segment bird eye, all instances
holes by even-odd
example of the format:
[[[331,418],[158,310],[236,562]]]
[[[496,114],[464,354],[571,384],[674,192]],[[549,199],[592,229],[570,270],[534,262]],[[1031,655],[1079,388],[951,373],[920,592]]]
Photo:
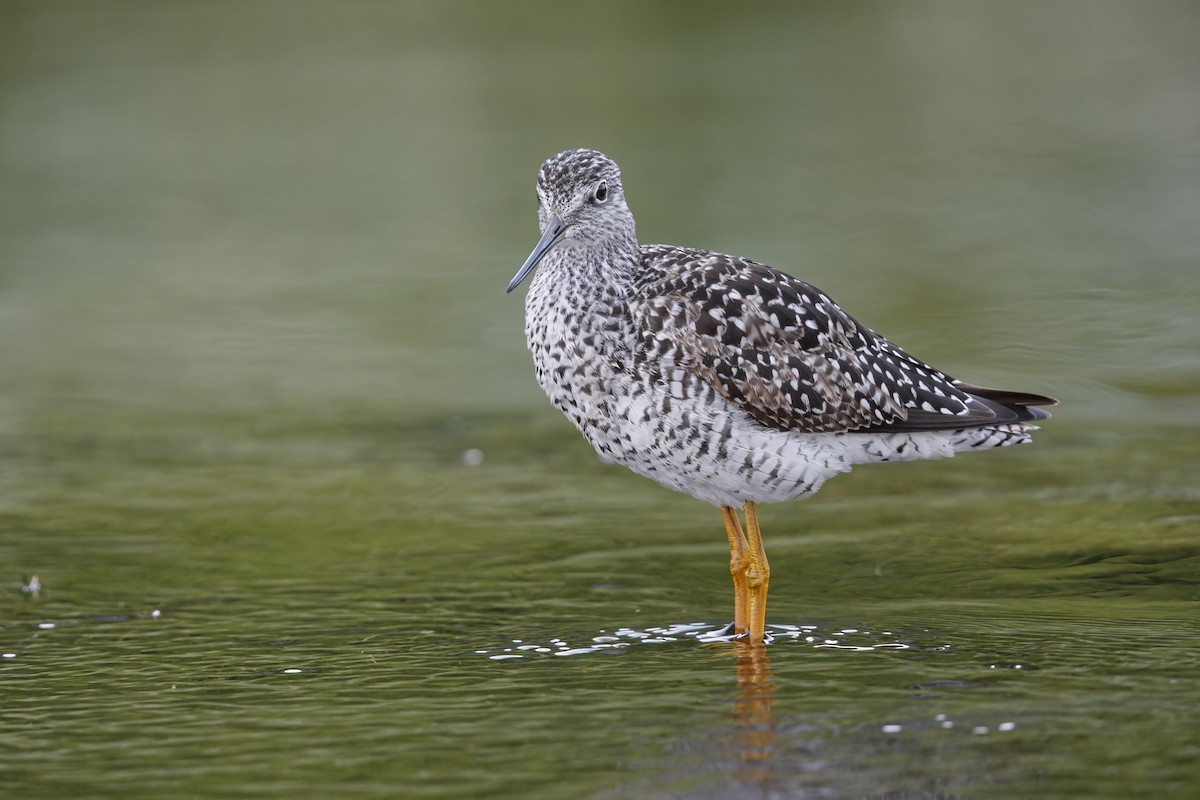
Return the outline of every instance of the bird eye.
[[[593,199],[595,203],[600,204],[604,203],[608,198],[608,188],[606,180],[600,180],[593,192]]]

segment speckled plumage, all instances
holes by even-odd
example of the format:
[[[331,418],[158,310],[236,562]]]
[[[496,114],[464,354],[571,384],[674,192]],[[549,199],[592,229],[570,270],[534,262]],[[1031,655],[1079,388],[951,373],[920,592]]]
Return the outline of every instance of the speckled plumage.
[[[669,487],[717,505],[780,501],[811,494],[828,478],[861,463],[948,457],[956,452],[1027,442],[1033,421],[1049,416],[1033,406],[1055,402],[1042,396],[986,389],[963,383],[913,357],[853,319],[817,288],[765,265],[720,253],[665,245],[639,245],[616,163],[594,150],[568,150],[544,162],[538,175],[539,216],[544,236],[508,289],[538,268],[526,300],[526,334],[540,386],[602,456]]]

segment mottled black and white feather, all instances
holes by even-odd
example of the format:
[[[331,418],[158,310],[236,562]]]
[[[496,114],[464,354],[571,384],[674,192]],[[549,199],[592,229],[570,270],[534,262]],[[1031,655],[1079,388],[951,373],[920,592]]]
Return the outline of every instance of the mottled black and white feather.
[[[640,356],[653,365],[679,365],[699,376],[760,423],[778,430],[810,433],[895,430],[922,431],[1008,423],[1047,418],[1047,414],[1030,406],[1055,402],[1047,397],[989,390],[963,383],[911,356],[850,316],[818,288],[763,264],[719,253],[662,245],[641,247],[642,264],[630,308],[644,341]]]

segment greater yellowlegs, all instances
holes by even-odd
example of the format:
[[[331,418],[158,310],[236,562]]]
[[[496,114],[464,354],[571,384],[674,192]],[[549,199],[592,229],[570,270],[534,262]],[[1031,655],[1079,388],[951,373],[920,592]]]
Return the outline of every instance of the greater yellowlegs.
[[[855,320],[817,288],[763,264],[721,253],[667,245],[639,245],[617,164],[599,151],[573,148],[543,162],[537,180],[541,239],[508,285],[509,293],[540,265],[525,302],[526,336],[540,386],[600,454],[666,486],[720,507],[729,543],[735,596],[734,632],[762,642],[769,574],[755,503],[782,501],[814,493],[828,478],[857,464],[951,457],[954,453],[1028,442],[1035,422],[1050,415],[1036,407],[1057,402],[1040,395],[983,388],[958,381],[915,358]],[[743,506],[744,530],[735,507]]]

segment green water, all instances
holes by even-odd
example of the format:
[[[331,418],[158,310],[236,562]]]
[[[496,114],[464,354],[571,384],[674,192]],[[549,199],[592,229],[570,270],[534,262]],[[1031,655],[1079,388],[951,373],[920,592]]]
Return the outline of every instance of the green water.
[[[1200,15],[1190,3],[976,3],[596,5],[591,15],[562,3],[79,2],[0,2],[0,795],[18,797],[1192,797],[1200,784],[1200,426],[1200,227]],[[1055,395],[1064,401],[1032,446],[938,462],[861,468],[807,501],[763,508],[776,642],[760,651],[702,639],[733,614],[725,540],[717,511],[600,462],[538,392],[523,344],[521,300],[502,289],[537,237],[533,177],[546,155],[583,144],[618,158],[643,239],[717,248],[765,260],[816,283],[871,326],[965,380]]]

